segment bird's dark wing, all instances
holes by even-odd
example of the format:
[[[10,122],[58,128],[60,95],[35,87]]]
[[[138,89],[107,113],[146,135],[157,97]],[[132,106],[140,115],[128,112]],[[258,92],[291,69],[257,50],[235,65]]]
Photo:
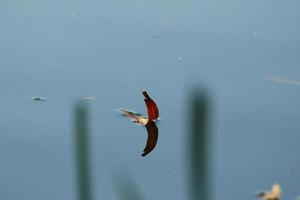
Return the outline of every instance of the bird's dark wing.
[[[151,120],[154,120],[158,118],[159,116],[159,112],[158,108],[156,104],[150,97],[147,93],[148,92],[144,91],[143,94],[145,98],[144,100],[146,105],[148,114],[148,118]]]
[[[146,145],[144,149],[144,151],[142,155],[143,157],[145,156],[152,151],[155,147],[157,143],[158,135],[158,128],[155,123],[151,120],[150,119],[146,125],[145,125],[147,130],[148,136]]]

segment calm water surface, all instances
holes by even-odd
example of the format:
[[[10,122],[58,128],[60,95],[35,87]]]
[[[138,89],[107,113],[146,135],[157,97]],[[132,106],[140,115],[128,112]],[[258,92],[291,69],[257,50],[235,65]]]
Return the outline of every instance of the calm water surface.
[[[255,199],[254,194],[261,189],[267,189],[276,181],[282,185],[285,199],[295,199],[300,193],[299,185],[300,177],[299,118],[300,86],[273,82],[264,77],[277,76],[300,80],[299,35],[299,3],[288,1],[283,3],[255,1],[247,4],[231,1],[224,4],[201,2],[166,2],[156,1],[150,2],[92,1],[88,3],[72,2],[38,2],[33,0],[27,3],[18,2],[0,3],[0,76],[1,106],[0,147],[1,166],[0,171],[0,199],[28,199],[32,200],[75,199],[76,193],[73,146],[73,105],[80,96],[94,96],[97,100],[90,102],[90,121],[92,136],[92,161],[94,192],[97,199],[118,199],[113,182],[115,173],[123,170],[130,172],[147,199],[186,199],[188,192],[186,184],[186,111],[189,106],[187,97],[194,85],[209,90],[211,102],[212,181],[213,199]],[[140,157],[146,140],[146,133],[143,127],[138,126],[119,116],[115,109],[122,107],[145,113],[145,107],[141,93],[145,88],[157,102],[160,109],[162,121],[158,124],[160,132],[157,148],[145,158]],[[47,102],[34,102],[29,99],[33,96],[47,97]]]

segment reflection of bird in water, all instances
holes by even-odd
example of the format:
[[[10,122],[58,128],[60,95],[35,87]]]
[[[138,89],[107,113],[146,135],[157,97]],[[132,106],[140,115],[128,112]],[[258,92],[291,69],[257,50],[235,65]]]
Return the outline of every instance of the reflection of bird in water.
[[[159,116],[159,112],[158,108],[156,104],[150,97],[145,90],[144,92],[143,90],[143,94],[145,98],[144,100],[147,108],[148,116],[149,117],[146,117],[132,111],[130,111],[126,109],[121,109],[121,114],[131,119],[133,122],[138,123],[146,127],[146,128],[148,135],[147,142],[143,152],[142,156],[145,156],[152,151],[155,147],[157,143],[158,135],[158,128],[155,123]]]
[[[277,183],[276,183],[272,186],[272,190],[271,191],[267,191],[261,192],[257,194],[257,197],[263,200],[279,200],[281,197],[281,188],[279,184]]]

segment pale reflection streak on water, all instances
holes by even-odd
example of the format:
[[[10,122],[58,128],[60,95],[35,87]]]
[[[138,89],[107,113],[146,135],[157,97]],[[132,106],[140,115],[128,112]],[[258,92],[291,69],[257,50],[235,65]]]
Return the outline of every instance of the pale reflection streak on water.
[[[274,76],[268,76],[270,77],[266,77],[266,79],[277,82],[282,83],[293,85],[295,85],[300,86],[300,80],[295,80],[282,77]]]

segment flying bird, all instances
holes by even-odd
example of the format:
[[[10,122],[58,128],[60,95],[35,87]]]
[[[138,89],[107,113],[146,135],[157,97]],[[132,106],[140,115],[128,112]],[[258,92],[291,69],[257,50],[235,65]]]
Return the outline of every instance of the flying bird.
[[[267,191],[261,192],[256,195],[257,197],[263,200],[280,200],[281,196],[281,188],[279,184],[277,183],[275,183],[272,187],[271,191]]]
[[[159,115],[159,111],[157,106],[153,99],[151,99],[151,98],[146,91],[143,91],[144,99],[146,105],[148,116],[148,117],[143,116],[140,114],[126,109],[122,109],[120,110],[122,115],[128,117],[132,121],[146,127],[146,128],[148,135],[147,142],[142,154],[143,157],[150,153],[155,147],[157,143],[158,137],[158,132],[159,132],[158,128],[155,123],[158,119]]]

